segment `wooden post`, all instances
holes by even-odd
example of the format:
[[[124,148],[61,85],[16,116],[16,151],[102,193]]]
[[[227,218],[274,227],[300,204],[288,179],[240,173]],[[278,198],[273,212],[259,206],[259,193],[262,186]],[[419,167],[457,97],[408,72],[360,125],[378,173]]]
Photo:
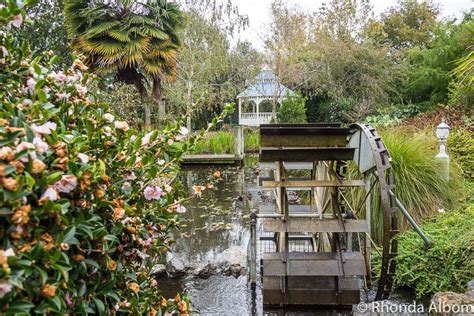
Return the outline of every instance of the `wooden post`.
[[[252,287],[256,287],[256,262],[257,260],[256,256],[257,246],[256,227],[257,221],[257,214],[254,212],[252,212],[250,218],[250,232],[251,236],[250,245],[250,282]]]
[[[234,126],[235,146],[235,155],[239,157],[242,157],[244,154],[244,141],[243,126],[239,125],[235,125],[237,126]]]

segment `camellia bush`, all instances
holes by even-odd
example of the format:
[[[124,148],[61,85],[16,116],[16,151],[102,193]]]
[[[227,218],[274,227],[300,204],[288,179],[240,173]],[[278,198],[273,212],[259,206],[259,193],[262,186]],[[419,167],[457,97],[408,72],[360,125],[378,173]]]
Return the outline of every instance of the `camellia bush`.
[[[90,93],[87,87],[94,78],[80,60],[76,60],[71,68],[61,71],[55,69],[53,53],[33,57],[26,43],[22,43],[10,33],[11,29],[21,27],[25,13],[15,0],[0,7],[0,107],[0,315],[53,314],[92,314],[103,315],[117,313],[160,315],[177,311],[184,316],[190,312],[189,299],[178,295],[172,299],[163,297],[156,280],[150,273],[153,263],[166,253],[172,243],[170,232],[179,225],[179,214],[187,211],[183,205],[187,199],[177,183],[178,164],[183,153],[189,150],[202,134],[188,135],[186,128],[171,123],[162,131],[137,132],[109,111],[107,106]],[[193,190],[198,197],[206,187],[196,185]]]

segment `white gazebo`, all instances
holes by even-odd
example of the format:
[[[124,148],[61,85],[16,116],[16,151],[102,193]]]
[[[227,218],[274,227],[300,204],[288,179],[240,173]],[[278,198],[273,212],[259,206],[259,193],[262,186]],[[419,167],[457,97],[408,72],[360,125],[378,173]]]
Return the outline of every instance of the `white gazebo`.
[[[271,122],[272,118],[277,114],[273,112],[273,101],[281,105],[281,102],[288,96],[293,96],[296,94],[285,86],[280,84],[276,76],[270,70],[263,70],[255,77],[255,83],[248,87],[236,97],[238,103],[239,119],[239,124],[249,126],[260,126],[260,124],[267,124]]]

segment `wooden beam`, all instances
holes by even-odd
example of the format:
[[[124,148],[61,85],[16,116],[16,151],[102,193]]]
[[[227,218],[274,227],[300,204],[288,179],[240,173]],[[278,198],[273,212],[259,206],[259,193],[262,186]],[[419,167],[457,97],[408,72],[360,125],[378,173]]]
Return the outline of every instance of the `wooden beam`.
[[[300,233],[309,232],[313,233],[322,232],[327,233],[332,232],[341,233],[345,232],[352,233],[364,233],[368,231],[366,220],[344,220],[344,228],[339,219],[325,219],[321,220],[301,218],[290,218],[286,224],[280,219],[262,218],[263,231],[268,232],[284,232],[286,231],[294,233]]]
[[[286,264],[282,259],[283,253],[263,253],[263,276],[341,276],[340,267],[341,262],[338,258],[337,252],[311,253],[297,253],[293,252],[288,254],[288,258]],[[343,252],[343,266],[344,276],[365,276],[367,272],[365,265],[365,261],[361,253],[355,252]]]
[[[308,189],[320,187],[361,187],[365,186],[364,180],[343,180],[339,181],[323,180],[289,180],[285,181],[262,181],[262,188],[274,188],[278,187],[297,188],[308,188]]]
[[[342,147],[325,147],[303,148],[260,148],[259,162],[273,162],[277,161],[292,162],[304,162],[325,161],[329,161],[352,160],[354,156],[354,148]]]

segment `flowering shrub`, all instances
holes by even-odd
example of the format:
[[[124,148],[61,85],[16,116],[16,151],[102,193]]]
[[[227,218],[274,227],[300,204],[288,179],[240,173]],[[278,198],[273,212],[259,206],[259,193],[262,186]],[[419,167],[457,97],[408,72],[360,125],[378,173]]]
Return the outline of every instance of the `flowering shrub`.
[[[0,5],[0,23],[3,30],[0,34],[0,297],[0,314],[9,315],[33,312],[43,314],[49,313],[108,314],[116,312],[156,315],[178,310],[183,316],[189,313],[190,307],[186,298],[167,299],[161,296],[157,282],[149,272],[153,261],[168,251],[171,242],[169,232],[180,224],[178,214],[186,211],[182,204],[186,199],[176,183],[179,161],[183,152],[187,151],[202,134],[190,136],[185,128],[170,123],[164,131],[137,132],[109,112],[107,107],[88,91],[87,86],[94,77],[86,73],[87,69],[78,59],[71,68],[64,71],[53,71],[54,61],[52,54],[36,57],[31,56],[27,44],[18,42],[8,30],[21,25],[24,12],[11,0],[4,6]],[[205,186],[195,186],[195,194],[200,195]]]

